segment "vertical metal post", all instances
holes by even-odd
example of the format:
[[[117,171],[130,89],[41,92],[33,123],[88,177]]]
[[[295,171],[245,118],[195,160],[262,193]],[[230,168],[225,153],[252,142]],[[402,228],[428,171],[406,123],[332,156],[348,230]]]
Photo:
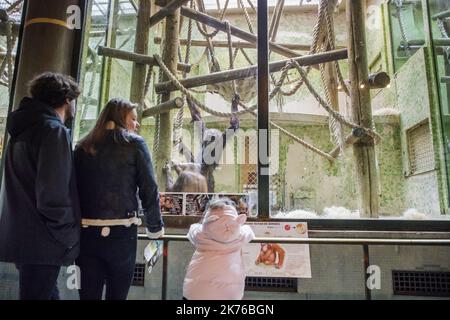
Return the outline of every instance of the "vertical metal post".
[[[366,244],[363,245],[363,249],[364,259],[363,257],[364,263],[364,277],[365,281],[364,282],[365,292],[365,296],[366,300],[370,300],[372,299],[371,295],[371,291],[369,287],[367,282],[369,278],[369,274],[367,272],[370,265],[369,254],[369,246]]]
[[[258,194],[258,215],[262,218],[269,218],[270,214],[270,194],[269,158],[268,156],[269,152],[269,70],[268,66],[269,62],[268,35],[268,9],[267,0],[258,0],[258,77],[258,117],[257,121],[258,131]]]
[[[163,261],[162,280],[162,292],[161,299],[163,300],[167,300],[167,295],[168,275],[168,240],[163,240]]]

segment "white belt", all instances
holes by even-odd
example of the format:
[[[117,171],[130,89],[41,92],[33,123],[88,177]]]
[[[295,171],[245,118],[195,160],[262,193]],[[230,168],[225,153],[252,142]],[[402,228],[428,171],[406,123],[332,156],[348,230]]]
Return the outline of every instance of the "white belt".
[[[130,227],[131,225],[135,225],[139,226],[143,223],[141,219],[136,217],[133,217],[129,219],[109,219],[105,220],[97,219],[82,219],[82,224],[83,228],[87,228],[91,226],[99,227],[103,227],[101,231],[101,235],[104,237],[108,237],[110,233],[110,228],[108,227],[117,226],[121,226]]]
[[[119,226],[123,226],[130,227],[131,225],[135,225],[139,226],[143,224],[141,219],[136,217],[131,217],[133,218],[125,219],[109,219],[105,220],[97,219],[82,219],[82,226],[84,227],[95,226],[102,227]]]

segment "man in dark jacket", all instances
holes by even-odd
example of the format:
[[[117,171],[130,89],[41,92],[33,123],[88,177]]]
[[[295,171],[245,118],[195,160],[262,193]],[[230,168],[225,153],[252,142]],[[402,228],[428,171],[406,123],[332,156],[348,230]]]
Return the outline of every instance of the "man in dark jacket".
[[[80,214],[73,163],[73,157],[70,133],[63,123],[74,117],[75,111],[74,102],[80,93],[78,85],[70,78],[61,74],[45,73],[34,79],[30,84],[30,98],[23,98],[18,109],[8,116],[7,129],[11,137],[5,155],[4,196],[0,219],[0,261],[14,263],[18,266],[20,275],[20,299],[50,299],[55,291],[57,279],[61,266],[73,263],[79,252]]]

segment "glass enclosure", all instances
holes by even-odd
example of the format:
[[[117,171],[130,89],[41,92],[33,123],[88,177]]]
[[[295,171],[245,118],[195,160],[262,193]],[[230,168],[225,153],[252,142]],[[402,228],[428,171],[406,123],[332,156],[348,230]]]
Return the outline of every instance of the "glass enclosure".
[[[438,85],[441,111],[442,126],[443,130],[444,147],[447,171],[447,177],[449,177],[450,167],[450,37],[450,3],[445,0],[433,0],[429,2],[429,12],[430,18],[436,69],[436,73]]]
[[[0,160],[3,149],[3,143],[5,138],[6,118],[8,113],[10,97],[10,90],[12,83],[17,45],[17,39],[19,31],[19,27],[22,16],[22,3],[16,4],[12,2],[4,0],[0,0],[0,9],[4,9],[9,13],[10,19],[8,22],[0,21]]]
[[[398,71],[405,62],[420,48],[425,44],[424,29],[422,2],[421,0],[405,1],[407,0],[391,0],[389,3],[389,10],[391,30],[391,37],[393,54],[394,66],[395,71]]]
[[[258,195],[270,200],[271,217],[309,219],[351,219],[370,218],[359,213],[360,190],[356,184],[358,166],[353,153],[353,142],[346,143],[355,126],[349,90],[349,63],[342,55],[337,62],[308,63],[308,57],[332,50],[337,55],[347,47],[347,19],[342,2],[330,9],[328,1],[268,1],[267,31],[270,42],[267,61],[270,66],[268,81],[269,104],[258,105],[257,45],[258,23],[258,1],[232,0],[228,1],[198,0],[187,2],[176,25],[179,40],[176,46],[177,71],[168,72],[158,66],[158,61],[174,44],[164,42],[169,32],[163,21],[150,28],[147,58],[135,65],[130,57],[138,45],[136,33],[140,1],[126,0],[92,0],[90,4],[85,39],[80,81],[82,88],[74,131],[75,143],[84,137],[94,125],[99,113],[110,98],[118,97],[132,100],[136,87],[145,84],[143,100],[138,101],[142,125],[140,131],[153,155],[155,170],[162,191],[169,192],[183,169],[200,171],[208,181],[206,193],[227,194],[238,200],[243,197],[253,216],[257,214]],[[368,2],[366,21],[382,21],[383,11],[388,13],[389,21],[367,28],[369,69],[371,73],[384,72],[392,59],[396,68],[389,84],[371,89],[373,128],[381,140],[375,145],[379,215],[371,218],[434,219],[442,218],[444,198],[438,168],[440,161],[436,140],[437,130],[430,119],[434,103],[428,77],[434,73],[429,68],[424,33],[422,1],[391,1],[382,5],[376,0]],[[439,16],[431,20],[440,90],[446,153],[447,159],[450,141],[448,120],[448,17],[439,13],[448,11],[448,1],[429,1],[430,16]],[[268,130],[258,138],[270,140],[269,172],[268,191],[258,190],[258,160],[266,158],[267,150],[258,150],[257,115],[269,118]],[[2,22],[0,30],[0,53],[3,71],[0,81],[3,133],[8,104],[8,65],[5,26]],[[207,14],[220,28],[209,25],[197,16]],[[206,163],[202,157],[206,152],[219,163]],[[16,25],[20,19],[20,7],[16,7],[13,15]],[[392,53],[388,49],[387,30],[391,30]],[[151,1],[152,16],[161,8]],[[141,78],[136,77],[135,67],[144,71]],[[292,58],[301,64],[300,73]],[[181,82],[181,88],[175,84],[174,77]],[[8,7],[8,2],[2,1],[2,8]],[[321,32],[319,26],[325,24],[327,28]]]

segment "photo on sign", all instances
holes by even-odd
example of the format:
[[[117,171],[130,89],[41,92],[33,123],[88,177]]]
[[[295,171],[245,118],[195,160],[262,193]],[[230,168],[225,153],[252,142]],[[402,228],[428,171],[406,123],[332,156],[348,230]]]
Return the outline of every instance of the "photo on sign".
[[[161,214],[166,215],[183,215],[183,201],[184,195],[181,193],[160,193],[160,206]]]
[[[211,199],[218,198],[227,198],[234,202],[238,214],[245,214],[249,217],[255,210],[256,203],[255,205],[250,201],[250,197],[246,194],[227,194],[221,193],[199,194],[186,194],[186,200],[185,215],[197,215],[199,216],[204,215],[208,203]]]
[[[252,243],[247,245],[243,250],[243,254],[246,271],[247,276],[264,277],[306,278],[311,278],[311,271],[309,245],[305,244],[282,244],[268,242],[270,243]],[[247,224],[251,227],[257,237],[261,237],[270,238],[274,237],[287,238],[308,238],[308,233],[307,224],[300,222],[248,222]]]
[[[214,194],[186,194],[185,214],[188,215],[195,215],[200,216],[204,214],[206,209],[206,207],[209,201],[214,198]]]

